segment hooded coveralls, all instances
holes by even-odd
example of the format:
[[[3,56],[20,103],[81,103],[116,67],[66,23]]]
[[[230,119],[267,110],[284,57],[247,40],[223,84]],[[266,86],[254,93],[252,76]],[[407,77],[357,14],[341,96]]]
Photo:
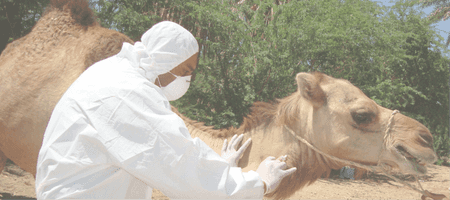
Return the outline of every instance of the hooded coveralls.
[[[161,22],[150,29],[142,36],[141,41],[132,45],[125,42],[120,53],[96,63],[86,70],[68,89],[57,104],[53,112],[44,136],[38,159],[36,181],[36,193],[38,199],[81,198],[112,198],[116,199],[135,198],[152,198],[152,188],[158,189],[170,198],[201,198],[205,199],[236,198],[263,198],[263,183],[258,173],[251,171],[242,173],[241,168],[232,167],[220,156],[198,138],[192,139],[182,119],[172,112],[168,101],[154,81],[157,76],[167,72],[198,52],[198,44],[193,35],[177,24],[170,22]]]

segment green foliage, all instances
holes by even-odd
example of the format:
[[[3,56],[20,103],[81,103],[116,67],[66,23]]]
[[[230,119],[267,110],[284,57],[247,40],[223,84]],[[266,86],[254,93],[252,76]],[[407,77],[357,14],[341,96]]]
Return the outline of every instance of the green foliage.
[[[444,21],[448,19],[450,16],[450,0],[415,0],[411,2],[410,1],[410,5],[419,5],[423,8],[427,7],[434,6],[434,11],[429,15],[426,17],[431,21],[436,22],[440,20]],[[447,48],[450,43],[450,33],[447,38],[446,46]]]
[[[0,21],[6,20],[7,24],[3,24],[8,27],[2,27],[3,31],[7,30],[9,32],[9,36],[15,39],[19,38],[29,33],[34,25],[41,16],[49,2],[49,0],[32,1],[26,0],[0,0],[0,12],[3,15],[0,15]],[[3,13],[7,13],[4,16]]]
[[[405,30],[411,33],[407,38],[405,47],[407,48],[406,54],[409,58],[404,59],[403,71],[396,70],[396,76],[403,76],[402,82],[412,87],[422,94],[413,95],[415,102],[409,103],[404,106],[405,113],[406,112],[429,128],[434,135],[434,147],[439,156],[448,156],[450,152],[450,140],[448,139],[449,127],[448,118],[449,120],[449,84],[449,77],[450,63],[448,58],[443,58],[440,49],[446,49],[442,43],[442,39],[439,35],[435,35],[429,28],[433,21],[418,18],[419,13],[412,9],[410,2],[404,1],[398,1],[394,7],[404,16],[401,21],[411,22],[408,29],[405,25]],[[423,94],[423,97],[418,97]]]
[[[449,149],[450,140],[448,135],[446,134],[442,134],[444,135],[435,135],[434,138],[434,142],[433,146],[435,150],[438,155],[443,156],[447,155],[448,156],[450,154]]]
[[[440,20],[444,21],[448,19],[450,16],[450,0],[416,0],[410,3],[421,5],[423,7],[435,6],[434,9],[434,11],[427,17],[431,20],[435,21]]]
[[[295,76],[297,72],[320,71],[337,78],[347,79],[382,106],[399,110],[403,113],[418,120],[429,128],[435,137],[435,149],[443,155],[448,153],[449,145],[448,134],[449,87],[446,83],[449,79],[449,59],[442,56],[442,51],[446,51],[430,21],[420,17],[420,13],[412,9],[410,4],[402,1],[392,8],[382,7],[371,1],[366,0],[328,1],[291,1],[287,3],[273,0],[245,1],[241,4],[230,0],[190,1],[155,1],[149,4],[142,0],[113,0],[99,2],[100,8],[98,14],[103,25],[119,30],[134,39],[139,40],[140,35],[155,23],[167,19],[178,22],[192,32],[197,38],[201,47],[201,59],[196,72],[196,78],[187,94],[173,104],[189,118],[201,121],[219,128],[239,125],[254,101],[270,101],[287,96],[296,90]]]
[[[169,1],[163,0],[156,0],[152,1],[144,0],[103,0],[93,1],[91,0],[91,4],[95,9],[98,19],[102,26],[117,30],[125,34],[135,41],[140,40],[141,35],[146,31],[154,24],[163,20],[163,16],[181,17],[180,15],[186,15],[189,11],[184,9],[190,2],[179,0],[173,0]]]

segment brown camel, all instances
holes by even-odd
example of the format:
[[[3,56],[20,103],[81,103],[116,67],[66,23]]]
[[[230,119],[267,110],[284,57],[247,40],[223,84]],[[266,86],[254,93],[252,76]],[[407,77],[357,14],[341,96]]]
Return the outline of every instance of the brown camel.
[[[116,31],[103,28],[96,22],[93,14],[86,0],[74,0],[70,1],[52,0],[51,6],[33,28],[30,33],[8,45],[0,57],[0,146],[0,172],[2,171],[7,157],[28,172],[35,174],[38,154],[46,126],[50,118],[53,109],[62,95],[81,73],[94,63],[118,53],[124,42],[134,43],[128,37]]]
[[[421,163],[433,163],[437,158],[431,147],[432,137],[427,128],[416,121],[401,114],[396,115],[391,133],[394,137],[394,147],[382,153],[383,135],[391,110],[381,107],[367,97],[357,88],[347,81],[333,78],[319,73],[312,74],[300,73],[297,77],[298,91],[290,96],[273,103],[255,103],[252,114],[246,118],[239,129],[232,129],[215,130],[182,116],[193,137],[199,137],[219,153],[224,139],[236,134],[245,133],[244,141],[250,136],[253,141],[238,165],[246,171],[256,169],[261,161],[268,156],[289,155],[287,162],[290,167],[295,166],[299,169],[294,175],[284,179],[278,190],[268,196],[276,198],[286,198],[301,188],[312,183],[322,175],[328,173],[332,168],[337,169],[343,165],[327,160],[299,142],[282,127],[287,126],[325,152],[338,157],[366,164],[376,164],[379,157],[391,166],[400,168],[403,172],[414,173],[425,173],[426,169],[420,165],[417,172],[411,167],[416,165],[414,157]],[[0,57],[0,98],[2,102],[0,106],[0,170],[8,157],[26,171],[35,174],[37,158],[45,129],[55,104],[70,85],[82,72],[92,64],[119,52],[123,42],[132,42],[128,37],[115,31],[102,28],[96,23],[85,1],[79,0],[66,1],[54,0],[51,8],[35,26],[30,34],[8,45]]]
[[[393,137],[392,147],[382,152],[385,129],[393,111],[378,105],[359,89],[346,80],[338,79],[317,72],[312,74],[306,73],[299,73],[296,77],[298,88],[297,92],[274,103],[255,103],[249,116],[245,118],[243,123],[238,129],[232,128],[228,129],[216,130],[183,116],[174,109],[184,120],[192,136],[200,138],[218,153],[220,153],[224,138],[230,139],[235,134],[245,134],[243,141],[250,137],[252,138],[252,143],[240,161],[239,166],[245,171],[256,170],[260,163],[268,156],[275,156],[288,155],[288,168],[297,167],[297,171],[291,176],[284,179],[276,191],[266,196],[270,198],[281,199],[287,198],[303,187],[313,183],[323,175],[328,175],[331,169],[339,169],[345,165],[325,158],[299,141],[288,131],[283,126],[287,126],[322,151],[336,157],[369,165],[376,165],[379,159],[393,168],[398,168],[402,173],[419,174],[426,174],[425,164],[431,164],[435,162],[437,157],[432,147],[433,142],[432,135],[426,127],[415,120],[400,114],[395,114],[390,133]]]

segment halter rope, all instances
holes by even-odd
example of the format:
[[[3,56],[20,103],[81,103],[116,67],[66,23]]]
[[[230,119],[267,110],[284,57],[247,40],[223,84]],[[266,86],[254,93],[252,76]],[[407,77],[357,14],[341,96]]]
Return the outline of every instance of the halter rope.
[[[420,186],[421,190],[417,189],[416,187],[397,178],[387,173],[385,169],[386,168],[390,169],[390,167],[381,163],[380,162],[380,158],[382,153],[388,149],[388,144],[391,148],[392,144],[392,137],[390,133],[391,125],[393,121],[394,115],[400,111],[394,110],[389,119],[386,129],[384,137],[383,149],[379,156],[378,163],[379,167],[375,167],[358,163],[352,161],[341,159],[325,153],[316,148],[307,141],[301,137],[297,135],[289,128],[285,124],[284,126],[292,135],[312,149],[323,156],[336,161],[351,165],[371,171],[381,171],[385,175],[394,180],[401,183],[422,194],[428,197],[434,198],[424,191],[419,181],[418,180],[417,175],[414,175],[415,179],[419,186]]]

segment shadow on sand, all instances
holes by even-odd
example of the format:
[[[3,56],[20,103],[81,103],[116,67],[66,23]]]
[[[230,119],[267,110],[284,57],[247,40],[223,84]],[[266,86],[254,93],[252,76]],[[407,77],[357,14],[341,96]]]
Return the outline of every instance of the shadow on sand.
[[[31,199],[36,200],[35,198],[31,198],[24,196],[13,196],[12,194],[8,193],[0,193],[0,199]]]

